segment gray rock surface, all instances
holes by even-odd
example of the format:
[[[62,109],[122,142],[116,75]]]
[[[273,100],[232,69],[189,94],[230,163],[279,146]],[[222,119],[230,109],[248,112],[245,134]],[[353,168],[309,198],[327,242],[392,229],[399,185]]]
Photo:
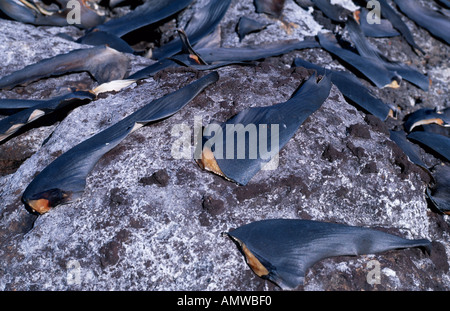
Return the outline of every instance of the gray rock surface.
[[[354,257],[348,256],[326,259],[313,266],[306,275],[304,290],[450,290],[449,218],[430,210],[425,194],[427,175],[407,158],[389,138],[388,129],[400,125],[400,120],[381,121],[365,114],[347,102],[335,86],[321,108],[307,119],[296,134],[281,151],[277,169],[260,171],[246,187],[236,185],[208,172],[202,171],[192,158],[194,121],[207,125],[213,120],[224,121],[247,107],[272,105],[286,100],[312,72],[290,66],[295,56],[322,64],[340,67],[324,50],[293,51],[281,57],[268,59],[253,66],[231,66],[218,69],[221,78],[171,118],[144,127],[133,133],[100,160],[88,177],[84,195],[79,201],[60,206],[41,216],[30,214],[20,201],[21,194],[36,174],[57,157],[78,143],[113,124],[149,102],[183,86],[204,74],[188,68],[168,69],[116,93],[109,93],[90,103],[76,108],[55,122],[30,129],[0,146],[0,165],[5,166],[0,177],[0,290],[277,290],[275,286],[253,275],[233,243],[220,234],[249,222],[269,218],[302,218],[371,227],[409,238],[426,238],[433,241],[433,251],[429,256],[418,249],[397,250],[380,254]],[[75,36],[80,34],[76,28],[37,27],[0,19],[0,76],[5,75],[26,65],[82,46],[56,36],[60,31]],[[268,17],[254,13],[253,1],[234,1],[222,24],[222,43],[233,46],[315,34],[323,27],[313,24],[312,13],[303,11],[292,1],[287,1],[287,19],[298,24],[293,33],[286,33],[278,22],[259,33],[251,34],[240,43],[233,29],[242,13],[264,20]],[[428,73],[438,76],[428,94],[408,85],[397,91],[377,90],[379,96],[392,99],[397,105],[411,109],[408,98],[419,98],[426,104],[448,105],[448,64],[439,57],[449,47],[428,37],[432,42],[425,49],[433,53],[428,59],[436,58]],[[0,93],[1,98],[44,98],[57,95],[66,88],[77,86],[91,87],[96,84],[85,72],[44,80]],[[192,140],[185,157],[178,157],[175,151],[181,135],[180,129]],[[369,263],[374,260],[379,264],[381,275],[380,284],[369,284],[368,277],[373,269]],[[153,62],[149,59],[130,55],[132,73]],[[437,159],[423,152],[422,156],[430,164],[440,163]],[[307,15],[311,22],[307,23],[296,14]],[[203,2],[194,1],[193,8]]]

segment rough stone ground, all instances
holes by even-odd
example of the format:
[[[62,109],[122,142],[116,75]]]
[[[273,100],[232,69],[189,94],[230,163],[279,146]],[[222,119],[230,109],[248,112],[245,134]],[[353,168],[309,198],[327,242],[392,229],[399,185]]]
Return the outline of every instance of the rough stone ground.
[[[448,107],[449,47],[404,18],[418,43],[427,53],[426,57],[416,55],[401,38],[371,39],[390,59],[410,62],[429,75],[433,82],[428,93],[404,82],[399,90],[378,90],[367,84],[383,100],[402,109],[398,118],[382,122],[347,103],[335,86],[321,108],[308,119],[280,153],[278,167],[274,170],[261,171],[244,188],[200,169],[191,157],[176,159],[172,151],[181,134],[178,130],[180,124],[188,125],[192,139],[195,118],[205,125],[214,120],[223,121],[249,106],[264,106],[285,101],[312,72],[290,66],[295,57],[335,68],[344,68],[326,52],[320,49],[297,51],[260,62],[255,66],[231,66],[219,69],[220,80],[208,88],[177,114],[161,122],[149,125],[132,134],[101,159],[88,177],[85,192],[81,200],[55,209],[39,218],[27,212],[20,200],[23,191],[35,175],[58,156],[80,142],[114,123],[154,99],[171,92],[206,73],[184,68],[167,70],[116,93],[107,94],[92,102],[69,111],[55,119],[46,119],[0,146],[0,290],[278,290],[274,285],[255,276],[247,266],[234,244],[220,234],[249,222],[269,218],[302,218],[372,227],[409,238],[427,238],[433,241],[433,252],[429,255],[418,249],[397,250],[375,255],[338,257],[322,260],[309,270],[301,290],[450,290],[449,257],[449,218],[430,209],[424,193],[429,177],[409,161],[389,138],[388,130],[401,126],[404,115],[421,107]],[[287,34],[280,22],[255,13],[252,1],[234,1],[222,22],[222,45],[234,46],[314,35],[320,30],[336,28],[317,11],[307,12],[288,0],[284,12],[286,20],[300,25]],[[0,23],[0,76],[5,75],[39,60],[82,47],[57,36],[61,32],[77,37],[81,32],[73,27],[36,27],[2,19]],[[47,98],[63,92],[64,88],[78,86],[91,87],[96,84],[87,74],[81,73],[43,80],[0,93],[3,98]],[[272,23],[265,30],[248,36],[240,43],[233,29],[242,14]],[[205,1],[194,1],[193,5],[181,14],[178,21],[169,19],[161,28],[163,37],[171,32],[169,25],[183,25],[195,9]],[[381,284],[370,285],[366,280],[372,268],[367,263],[378,260],[381,273]],[[131,56],[131,73],[153,62],[140,56]],[[442,160],[422,151],[423,160],[430,165],[440,165]],[[71,277],[78,266],[80,279],[74,281]]]

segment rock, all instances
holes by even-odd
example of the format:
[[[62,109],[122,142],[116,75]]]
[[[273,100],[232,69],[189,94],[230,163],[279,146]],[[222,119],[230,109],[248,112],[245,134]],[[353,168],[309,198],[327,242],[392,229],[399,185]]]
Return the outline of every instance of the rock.
[[[353,124],[349,126],[347,130],[349,135],[350,135],[361,138],[369,139],[371,138],[370,133],[370,132],[368,129],[367,125],[361,124]]]
[[[210,214],[214,216],[216,216],[224,212],[225,207],[224,206],[224,202],[220,200],[215,199],[210,196],[207,196],[203,198],[203,203],[202,205],[205,210],[206,211]]]
[[[100,261],[103,268],[107,268],[109,266],[113,266],[117,264],[120,258],[119,254],[121,244],[116,241],[112,241],[107,243],[99,249],[99,250],[101,257]]]
[[[32,129],[0,146],[3,151],[17,144],[28,145],[18,155],[14,168],[4,169],[0,175],[0,290],[277,290],[274,286],[251,273],[234,244],[220,234],[249,222],[269,218],[302,218],[372,227],[409,238],[428,238],[434,242],[431,256],[418,249],[392,251],[377,255],[336,257],[320,261],[308,271],[302,290],[449,290],[449,218],[430,211],[424,193],[426,185],[420,169],[413,165],[389,138],[390,123],[380,123],[348,103],[335,86],[322,107],[308,118],[280,153],[277,167],[272,170],[261,170],[244,188],[200,169],[192,157],[193,143],[183,157],[174,156],[171,149],[181,136],[176,128],[190,129],[187,134],[194,143],[194,124],[198,122],[205,126],[214,120],[224,121],[243,109],[254,106],[265,106],[286,101],[312,72],[287,65],[297,56],[305,57],[312,53],[317,60],[328,57],[320,51],[295,51],[281,57],[266,60],[254,66],[230,66],[217,69],[221,77],[173,117],[146,126],[131,134],[113,150],[102,157],[88,177],[84,194],[79,201],[60,206],[41,216],[30,214],[20,201],[21,194],[31,180],[55,158],[75,145],[118,121],[149,102],[181,87],[206,73],[180,68],[167,70],[116,93],[109,93],[94,101],[70,111],[66,117],[54,124]],[[55,27],[38,27],[0,20],[0,38],[5,45],[0,46],[1,76],[34,61],[79,47],[54,35]],[[79,83],[93,84],[88,76],[79,74],[40,81],[26,87],[1,93],[5,97],[31,97],[50,96],[60,88]],[[242,13],[253,11],[251,1],[243,1],[232,5],[223,22],[225,43],[238,44],[237,36],[224,27],[237,19],[238,8],[248,7]],[[250,43],[281,31],[273,25],[259,33],[248,35],[240,44]],[[132,73],[153,61],[138,56],[130,56]],[[376,264],[380,271],[380,284],[369,278]],[[80,279],[70,278],[73,267],[79,267]],[[288,1],[288,16],[295,16],[292,1]],[[302,27],[304,34],[314,32]]]
[[[145,185],[151,185],[155,184],[159,187],[163,187],[167,186],[168,183],[170,178],[166,171],[164,170],[158,170],[149,177],[143,177],[138,181],[141,183]]]

